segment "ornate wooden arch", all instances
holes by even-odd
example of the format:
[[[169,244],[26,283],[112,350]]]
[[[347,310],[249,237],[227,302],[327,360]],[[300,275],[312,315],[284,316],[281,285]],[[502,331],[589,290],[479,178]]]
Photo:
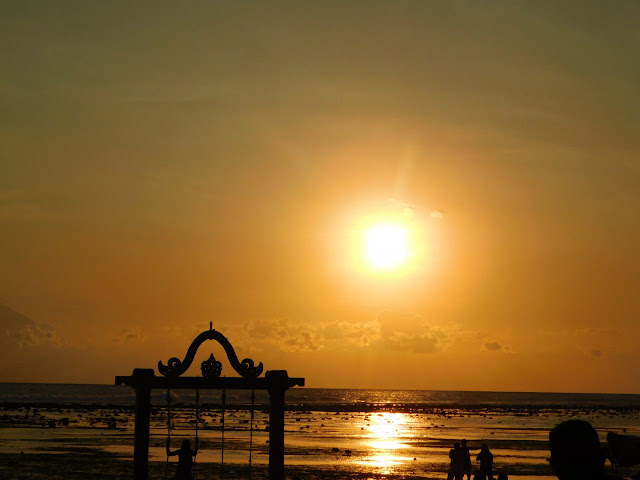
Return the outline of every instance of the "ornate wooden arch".
[[[200,345],[207,340],[216,340],[224,349],[231,365],[238,374],[244,378],[256,378],[263,372],[263,365],[261,361],[256,367],[254,361],[249,358],[244,358],[240,363],[233,347],[225,336],[212,328],[212,322],[210,322],[210,329],[199,334],[194,340],[188,349],[183,361],[176,357],[169,358],[166,367],[160,360],[158,363],[158,370],[164,377],[178,377],[188,370],[191,365]],[[221,364],[215,360],[215,358],[212,353],[208,360],[202,363],[202,372],[204,377],[215,377],[220,375],[221,369]]]
[[[290,378],[285,370],[269,370],[260,378],[263,368],[262,361],[256,365],[250,357],[239,361],[234,349],[225,336],[213,329],[210,322],[209,329],[198,335],[191,344],[183,360],[172,356],[165,365],[159,360],[157,369],[162,376],[156,376],[153,369],[135,368],[131,376],[115,376],[115,385],[127,385],[134,388],[136,393],[133,479],[138,480],[148,480],[149,435],[150,431],[151,389],[237,389],[266,390],[269,395],[269,480],[284,480],[284,434],[285,390],[295,386],[304,386],[305,378]],[[222,365],[212,354],[201,365],[202,377],[181,376],[191,365],[198,349],[207,340],[216,340],[224,349],[231,365],[240,377],[220,377]]]

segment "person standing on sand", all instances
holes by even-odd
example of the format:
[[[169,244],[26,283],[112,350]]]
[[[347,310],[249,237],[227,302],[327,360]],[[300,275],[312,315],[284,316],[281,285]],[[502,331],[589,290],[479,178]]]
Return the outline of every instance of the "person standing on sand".
[[[492,470],[493,462],[493,455],[486,444],[482,444],[480,452],[478,455],[476,460],[480,462],[480,473],[484,475],[488,480],[493,480],[493,474]]]
[[[462,464],[461,460],[460,443],[456,441],[449,453],[450,461],[450,466],[447,478],[447,480],[462,480],[463,474]]]
[[[170,451],[170,440],[168,437],[167,441],[166,450],[167,456],[178,456],[178,467],[173,480],[192,480],[193,457],[197,454],[198,448],[198,444],[196,439],[195,451],[191,449],[190,440],[187,439],[183,440],[180,450]]]
[[[559,480],[614,480],[622,478],[615,475],[605,473],[605,455],[596,431],[590,423],[585,421],[576,419],[563,422],[552,429],[549,434],[549,444],[551,456],[548,460],[555,474]]]
[[[470,455],[470,449],[467,445],[467,439],[461,440],[461,445],[460,449],[462,466],[462,476],[463,478],[465,473],[467,476],[467,480],[471,480],[471,471],[472,467]]]

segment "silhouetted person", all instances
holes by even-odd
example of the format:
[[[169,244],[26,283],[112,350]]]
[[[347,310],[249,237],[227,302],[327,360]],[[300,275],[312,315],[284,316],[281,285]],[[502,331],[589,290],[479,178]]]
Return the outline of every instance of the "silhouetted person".
[[[447,480],[461,480],[463,476],[463,468],[462,461],[460,443],[455,441],[453,448],[449,451],[450,462],[450,466],[447,478]]]
[[[483,444],[479,453],[476,460],[480,462],[480,473],[484,475],[488,480],[493,480],[493,474],[492,470],[493,466],[493,455],[486,444]]]
[[[167,456],[178,456],[178,467],[173,480],[192,480],[193,456],[197,455],[198,445],[196,441],[195,450],[191,449],[190,440],[187,439],[183,440],[180,450],[170,451],[170,440],[168,437],[166,448]]]
[[[605,474],[604,468],[605,460],[605,455],[596,431],[590,423],[582,420],[568,420],[554,427],[549,434],[549,443],[551,455],[549,461],[556,476],[561,480],[594,480],[615,479],[620,478],[613,475]]]
[[[461,451],[462,472],[462,476],[467,475],[467,480],[471,480],[471,474],[472,466],[470,454],[470,449],[467,445],[467,439],[463,439],[461,442],[460,453]]]

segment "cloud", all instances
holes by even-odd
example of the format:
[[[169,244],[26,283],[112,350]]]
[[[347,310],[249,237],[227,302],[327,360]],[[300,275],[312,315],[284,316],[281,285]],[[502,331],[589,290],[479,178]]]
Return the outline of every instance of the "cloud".
[[[54,328],[48,324],[38,323],[4,305],[0,305],[0,344],[15,346],[19,348],[44,345],[50,345],[58,347],[62,345],[62,341]]]
[[[496,341],[488,341],[483,344],[481,350],[487,351],[500,352],[510,354],[515,353],[512,347],[508,345],[504,345],[503,343]]]
[[[383,311],[377,315],[377,320],[380,326],[380,331],[383,336],[391,335],[395,332],[413,333],[417,330],[426,326],[424,320],[420,315],[413,313],[407,313],[391,311]]]
[[[432,211],[430,214],[431,217],[435,219],[442,219],[444,216],[442,212],[438,211]]]
[[[346,322],[336,322],[322,323],[319,332],[319,337],[325,345],[331,342],[336,342],[347,348],[354,347],[364,347],[370,345],[371,339],[379,337],[379,325],[375,322],[358,322],[354,323]]]
[[[145,341],[146,337],[140,329],[135,328],[133,329],[124,329],[114,336],[113,342],[121,345],[131,343],[141,343]]]
[[[590,355],[591,356],[595,358],[599,358],[603,356],[603,352],[599,349],[591,349],[589,353]]]
[[[391,350],[402,351],[409,351],[415,353],[433,353],[437,351],[439,346],[436,338],[428,334],[409,334],[398,332],[394,332],[394,334],[389,337],[383,339],[385,347]]]
[[[499,351],[503,349],[503,345],[498,342],[488,342],[483,345],[483,346],[485,350],[492,351]]]
[[[402,312],[385,310],[377,314],[374,319],[366,321],[340,321],[336,320],[320,321],[265,318],[248,320],[230,325],[224,329],[238,349],[256,351],[260,351],[270,345],[284,352],[313,352],[323,350],[338,350],[367,349],[381,351],[401,351],[422,354],[431,354],[444,351],[459,343],[470,342],[477,342],[482,338],[478,332],[462,330],[458,324],[436,325],[426,321],[421,315],[411,312]],[[507,346],[504,351],[510,351]]]
[[[575,329],[572,333],[573,336],[583,336],[581,337],[590,336],[596,336],[598,337],[615,335],[619,332],[615,329],[609,328],[595,328],[591,327],[589,328]]]
[[[457,324],[450,324],[445,327],[431,324],[418,314],[410,312],[406,313],[389,311],[383,311],[378,315],[379,331],[379,341],[386,349],[408,351],[416,353],[433,353],[445,350],[455,343],[466,340],[473,332],[463,332]]]
[[[270,344],[276,346],[279,350],[289,352],[310,352],[319,350],[321,348],[318,336],[319,325],[313,325],[302,322],[294,322],[287,318],[281,318],[279,319],[254,319],[231,326],[230,331],[234,337],[240,339],[239,344],[242,344],[244,339],[251,339],[251,344],[243,347],[247,349],[251,346],[251,350],[256,350],[254,344],[256,340],[263,340],[260,343]]]

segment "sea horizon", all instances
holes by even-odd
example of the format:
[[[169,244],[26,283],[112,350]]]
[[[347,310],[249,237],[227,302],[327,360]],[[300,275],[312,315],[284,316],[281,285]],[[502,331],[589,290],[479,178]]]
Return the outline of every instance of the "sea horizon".
[[[379,407],[401,409],[449,407],[483,407],[490,406],[509,407],[554,408],[607,407],[620,409],[640,408],[640,394],[533,392],[508,392],[486,391],[339,388],[295,387],[286,391],[286,405],[289,410],[310,408],[362,410],[374,411]],[[135,390],[123,385],[17,382],[0,382],[0,405],[67,404],[133,405],[135,398]],[[220,390],[200,390],[200,403],[214,405],[220,403]],[[173,390],[177,403],[191,404],[195,398],[195,390]],[[248,391],[227,391],[230,401],[243,405],[247,404]],[[166,390],[154,389],[151,394],[152,404],[162,404],[166,394]],[[263,404],[269,402],[265,391],[256,391],[256,402]]]
[[[532,390],[477,390],[455,389],[425,388],[393,388],[371,387],[311,387],[305,386],[300,388],[322,390],[346,390],[387,391],[404,391],[427,392],[444,392],[467,393],[487,393],[542,394],[575,395],[597,395],[636,396],[640,397],[640,393],[620,392],[577,391],[564,391],[542,390],[538,391]],[[14,384],[33,385],[79,385],[102,386],[111,386],[114,384],[106,383],[84,382],[57,382],[25,381],[21,382],[13,381],[0,381],[0,385]]]

